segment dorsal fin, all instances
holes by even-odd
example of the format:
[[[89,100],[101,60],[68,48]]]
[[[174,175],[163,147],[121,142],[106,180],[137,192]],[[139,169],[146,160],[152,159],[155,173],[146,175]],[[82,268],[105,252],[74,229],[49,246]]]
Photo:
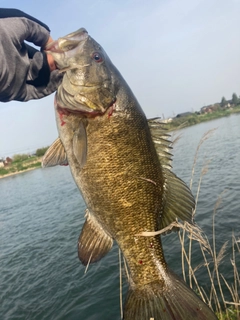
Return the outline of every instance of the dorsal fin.
[[[66,153],[64,147],[60,138],[57,138],[53,143],[48,149],[42,159],[42,167],[49,167],[59,165],[68,165],[68,163]]]
[[[169,138],[170,136],[167,132],[167,131],[164,127],[164,123],[161,123],[161,122],[160,118],[154,118],[148,120],[148,124],[152,138],[162,167],[170,169],[171,167],[172,155],[170,152],[171,148],[172,149],[171,145],[172,143]]]
[[[193,211],[195,207],[195,201],[193,196],[190,190],[185,183],[172,172],[168,169],[164,167],[163,172],[165,182],[164,185],[164,191],[163,195],[164,205],[163,213],[159,220],[159,229],[164,228],[170,224],[178,218],[184,221],[191,223],[193,222],[192,215]]]
[[[160,118],[155,118],[153,119],[149,119],[148,122],[149,127],[152,137],[159,159],[162,168],[164,179],[164,188],[163,197],[164,205],[163,214],[159,218],[159,229],[163,229],[169,225],[178,218],[183,221],[187,221],[192,223],[192,214],[195,207],[195,201],[193,196],[190,190],[185,183],[172,172],[170,171],[171,167],[172,155],[170,152],[172,143],[169,138],[170,136],[167,131],[164,127],[164,123],[161,123]]]

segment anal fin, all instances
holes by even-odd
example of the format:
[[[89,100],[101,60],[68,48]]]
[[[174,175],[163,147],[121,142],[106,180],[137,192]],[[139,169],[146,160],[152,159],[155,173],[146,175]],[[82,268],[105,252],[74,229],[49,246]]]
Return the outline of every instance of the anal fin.
[[[89,210],[86,210],[86,220],[83,226],[78,242],[78,256],[80,260],[85,266],[90,263],[93,263],[98,261],[109,252],[113,244],[113,240],[104,230],[94,217],[90,214]]]

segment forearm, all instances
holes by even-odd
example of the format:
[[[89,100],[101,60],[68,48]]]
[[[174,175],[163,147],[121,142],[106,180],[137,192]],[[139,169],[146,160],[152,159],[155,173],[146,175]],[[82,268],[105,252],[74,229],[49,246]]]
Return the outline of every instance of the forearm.
[[[21,43],[25,40],[31,42],[40,47],[44,47],[48,41],[50,36],[50,30],[48,26],[40,21],[25,13],[19,10],[13,9],[0,9],[0,21],[2,21],[4,27],[12,38]]]
[[[14,18],[19,17],[26,18],[35,22],[43,27],[50,32],[50,28],[45,24],[39,20],[17,9],[0,8],[0,18]]]

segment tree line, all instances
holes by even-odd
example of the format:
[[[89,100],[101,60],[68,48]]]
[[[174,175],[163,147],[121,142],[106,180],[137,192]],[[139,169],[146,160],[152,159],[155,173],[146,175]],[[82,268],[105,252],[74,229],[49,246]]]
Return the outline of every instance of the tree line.
[[[39,157],[43,156],[48,148],[49,147],[45,147],[37,149],[33,155],[32,156],[28,154],[17,154],[12,157],[12,161],[15,162],[21,162],[28,159],[33,156]]]
[[[240,97],[238,97],[236,93],[233,93],[232,96],[232,101],[231,99],[232,104],[236,105],[235,106],[239,104],[240,102]],[[221,104],[220,102],[221,107],[225,107],[229,102],[230,101],[227,101],[225,97],[222,97]]]

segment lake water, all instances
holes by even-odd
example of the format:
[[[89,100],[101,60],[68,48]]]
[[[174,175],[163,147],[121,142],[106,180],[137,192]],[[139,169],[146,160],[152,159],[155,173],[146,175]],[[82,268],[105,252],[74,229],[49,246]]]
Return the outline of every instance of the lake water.
[[[74,183],[68,168],[64,167],[44,168],[5,178],[0,180],[0,319],[61,319],[114,320],[120,319],[119,294],[119,273],[118,250],[116,244],[107,256],[97,263],[90,266],[86,274],[85,269],[80,263],[77,256],[77,242],[84,219],[85,206],[77,188]],[[234,230],[236,238],[240,237],[240,114],[200,124],[181,130],[181,138],[174,147],[173,171],[189,184],[194,156],[197,146],[203,134],[210,129],[217,128],[211,138],[205,141],[199,150],[192,191],[196,194],[200,173],[205,163],[209,161],[207,174],[203,176],[197,210],[195,219],[211,241],[212,225],[212,213],[217,199],[223,191],[222,200],[216,216],[216,223],[217,245],[218,250],[226,240],[230,240],[221,270],[230,282],[232,277],[232,268],[230,263],[231,245],[231,235]],[[180,248],[177,234],[171,234],[163,238],[166,259],[171,268],[181,276]],[[199,269],[200,283],[207,285],[209,281],[205,272]],[[200,260],[200,256],[195,246],[193,254],[197,264]],[[122,293],[126,294],[127,286],[125,282]]]

